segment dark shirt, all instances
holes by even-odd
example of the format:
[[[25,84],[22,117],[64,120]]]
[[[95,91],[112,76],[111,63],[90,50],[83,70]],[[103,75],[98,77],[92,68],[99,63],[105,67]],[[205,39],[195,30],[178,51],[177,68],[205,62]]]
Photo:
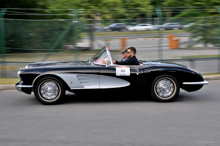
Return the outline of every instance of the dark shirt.
[[[120,61],[116,61],[116,64],[121,65],[139,65],[139,62],[135,56],[134,56],[130,58],[128,58],[124,61],[118,62]]]

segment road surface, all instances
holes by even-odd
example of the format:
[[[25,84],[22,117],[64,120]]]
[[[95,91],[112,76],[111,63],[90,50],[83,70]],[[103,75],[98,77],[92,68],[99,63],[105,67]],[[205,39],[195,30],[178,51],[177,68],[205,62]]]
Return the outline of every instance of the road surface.
[[[189,93],[181,90],[178,100],[174,102],[166,103],[160,103],[152,101],[148,99],[137,99],[137,97],[125,100],[119,97],[107,101],[103,100],[99,101],[93,100],[95,98],[93,95],[87,96],[91,99],[83,101],[72,94],[68,93],[65,103],[58,105],[48,106],[42,105],[36,101],[33,95],[29,95],[13,90],[0,92],[0,146],[37,146],[41,145],[46,146],[131,146],[220,146],[220,141],[219,137],[220,133],[220,128],[219,124],[220,118],[220,98],[219,93],[220,81],[210,81],[209,85],[205,86],[200,90],[196,92]]]

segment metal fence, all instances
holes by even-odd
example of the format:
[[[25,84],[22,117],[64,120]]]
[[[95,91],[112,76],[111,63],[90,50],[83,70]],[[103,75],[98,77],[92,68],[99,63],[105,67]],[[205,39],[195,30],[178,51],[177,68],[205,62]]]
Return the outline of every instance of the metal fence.
[[[96,51],[104,46],[111,47],[112,54],[114,59],[120,59],[121,55],[118,50],[122,49],[121,44],[121,38],[125,38],[126,42],[126,47],[133,46],[137,48],[137,57],[141,60],[160,60],[181,63],[195,69],[202,70],[202,73],[215,73],[220,72],[220,48],[220,16],[214,17],[185,17],[181,18],[169,17],[146,18],[130,19],[79,19],[75,18],[71,19],[45,19],[41,20],[37,19],[7,19],[2,17],[0,18],[1,54],[1,77],[15,77],[14,73],[9,73],[24,67],[26,63],[30,62],[49,61],[80,60],[86,60],[91,57]],[[115,23],[121,23],[125,24],[125,28],[121,28],[117,30],[113,30],[108,26]],[[138,29],[131,29],[136,25],[140,24],[149,24],[149,27],[142,30]],[[172,42],[176,45],[171,49]],[[198,57],[204,59],[197,59]]]

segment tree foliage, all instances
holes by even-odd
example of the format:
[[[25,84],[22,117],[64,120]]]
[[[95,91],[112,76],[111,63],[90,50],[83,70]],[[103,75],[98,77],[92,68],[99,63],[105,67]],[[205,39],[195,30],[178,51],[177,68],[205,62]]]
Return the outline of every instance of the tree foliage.
[[[52,46],[62,33],[72,21],[71,20],[61,21],[56,20],[52,21],[32,21],[22,20],[18,21],[14,20],[5,20],[5,42],[6,47],[11,49],[7,49],[7,53],[16,52],[44,52],[51,48]],[[73,40],[73,29],[71,29],[65,36],[63,40],[59,43],[56,49],[62,49],[64,45],[68,45],[72,44]]]
[[[45,23],[41,22],[27,23],[23,22],[9,23],[5,25],[6,29],[6,46],[12,48],[41,49],[47,49],[51,47],[54,42],[65,29],[67,25],[57,20],[60,19],[73,19],[74,17],[78,17],[84,19],[84,21],[80,21],[81,28],[86,27],[90,27],[89,35],[92,41],[93,39],[93,27],[91,26],[81,25],[82,24],[92,24],[94,20],[85,20],[87,19],[133,19],[137,19],[151,17],[158,17],[155,13],[155,8],[159,6],[162,10],[163,16],[167,18],[165,22],[178,22],[183,25],[194,22],[196,24],[186,29],[192,34],[192,38],[196,38],[198,42],[203,42],[205,46],[210,43],[216,45],[217,41],[216,39],[219,34],[219,24],[218,19],[213,17],[209,19],[208,16],[219,16],[218,12],[215,6],[220,6],[220,0],[154,0],[137,0],[133,1],[129,0],[27,0],[1,0],[0,3],[1,8],[42,8],[42,10],[14,9],[9,9],[4,18],[24,19],[22,18],[35,19],[56,19],[56,22]],[[63,40],[61,44],[56,48],[60,48],[65,44],[73,42],[73,30],[71,30]],[[16,11],[17,14],[24,13],[42,13],[47,15],[10,15],[8,14]],[[104,25],[108,25],[115,22],[111,20],[102,24]],[[207,19],[194,19],[197,17],[207,17]],[[76,14],[72,9],[77,9],[77,16]],[[181,17],[192,17],[185,19]],[[123,20],[119,21],[123,23]]]
[[[196,39],[196,42],[193,42],[195,43],[190,45],[192,46],[199,43],[203,43],[205,48],[209,44],[211,44],[215,46],[218,46],[219,42],[219,18],[213,17],[205,17],[207,18],[202,18],[197,20],[196,23],[191,26],[187,28],[187,31],[191,33],[191,39]]]
[[[99,16],[103,18],[104,19],[110,19],[129,18],[140,17],[140,14],[145,14],[152,11],[153,5],[152,7],[151,2],[153,0],[138,0],[134,1],[126,0],[76,0],[72,1],[66,0],[47,0],[39,2],[39,4],[45,6],[49,9],[79,9],[79,13],[80,13],[86,18],[94,18],[94,16]],[[62,10],[59,11],[62,12]]]

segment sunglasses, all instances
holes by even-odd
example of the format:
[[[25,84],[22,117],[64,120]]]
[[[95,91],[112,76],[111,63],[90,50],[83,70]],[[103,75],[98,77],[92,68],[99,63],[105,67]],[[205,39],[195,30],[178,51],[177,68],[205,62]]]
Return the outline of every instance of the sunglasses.
[[[128,54],[132,52],[127,52]]]

